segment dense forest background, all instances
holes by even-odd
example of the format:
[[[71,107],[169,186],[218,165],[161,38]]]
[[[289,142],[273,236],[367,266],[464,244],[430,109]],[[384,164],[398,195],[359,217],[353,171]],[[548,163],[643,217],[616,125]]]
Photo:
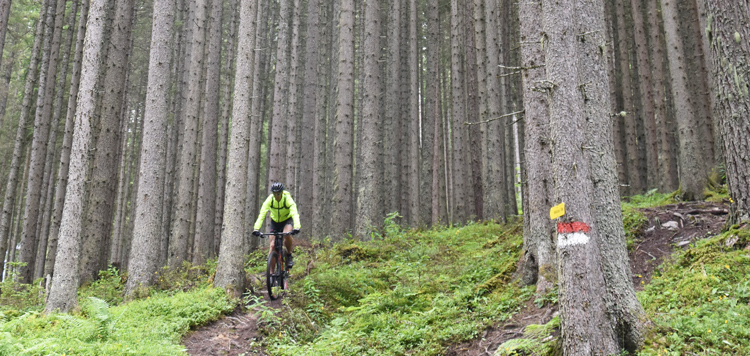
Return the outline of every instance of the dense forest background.
[[[548,281],[538,271],[555,259],[549,208],[563,201],[575,209],[569,219],[592,222],[604,239],[602,255],[607,256],[607,237],[622,238],[621,218],[607,213],[619,198],[651,191],[674,192],[684,200],[703,200],[707,185],[729,183],[733,222],[747,220],[750,203],[748,168],[748,5],[716,0],[680,1],[604,0],[587,5],[501,0],[393,0],[383,1],[257,0],[121,0],[0,0],[0,145],[3,203],[0,235],[1,275],[27,283],[46,276],[54,276],[51,288],[55,308],[66,309],[75,303],[75,287],[93,280],[111,264],[129,272],[128,295],[151,283],[156,268],[218,259],[216,284],[240,288],[242,256],[260,245],[251,227],[272,182],[282,181],[297,203],[303,224],[301,239],[342,240],[349,234],[366,240],[389,216],[404,227],[419,228],[481,220],[504,222],[523,214],[527,267],[542,290]],[[588,184],[569,186],[567,171],[583,174]]]

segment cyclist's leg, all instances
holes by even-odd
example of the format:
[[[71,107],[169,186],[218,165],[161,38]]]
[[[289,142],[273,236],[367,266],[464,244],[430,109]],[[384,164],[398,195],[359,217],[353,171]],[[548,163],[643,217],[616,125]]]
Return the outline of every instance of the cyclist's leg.
[[[284,235],[284,245],[288,253],[286,257],[287,261],[287,265],[291,268],[293,265],[292,253],[293,249],[293,239],[291,235]],[[291,218],[285,222],[288,223],[284,227],[284,232],[291,232],[293,228],[291,221]]]

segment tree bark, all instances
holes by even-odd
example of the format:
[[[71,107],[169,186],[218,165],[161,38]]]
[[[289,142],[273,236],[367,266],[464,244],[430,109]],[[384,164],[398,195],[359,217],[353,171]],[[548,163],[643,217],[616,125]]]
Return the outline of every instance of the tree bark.
[[[409,13],[409,33],[408,52],[409,74],[410,81],[409,88],[409,118],[408,122],[409,128],[409,152],[408,156],[409,164],[408,184],[409,198],[409,211],[410,225],[413,227],[420,227],[423,223],[420,218],[420,187],[419,183],[420,173],[420,126],[419,101],[418,54],[417,31],[417,0],[410,0]]]
[[[471,208],[466,205],[473,205],[474,200],[466,198],[473,195],[473,190],[466,186],[471,180],[471,174],[467,167],[465,159],[467,155],[463,145],[467,143],[464,125],[466,121],[464,88],[463,83],[464,78],[462,48],[461,44],[464,40],[459,4],[458,0],[451,0],[451,79],[452,101],[451,110],[452,126],[452,150],[448,150],[452,153],[452,167],[451,172],[453,180],[452,187],[453,191],[452,222],[462,223],[471,215],[466,212]]]
[[[537,283],[537,295],[543,295],[556,284],[557,276],[555,272],[556,260],[554,241],[554,226],[550,220],[546,209],[553,206],[553,188],[550,168],[551,158],[551,146],[548,108],[542,84],[545,79],[544,35],[541,29],[542,10],[540,2],[519,2],[519,13],[521,29],[521,43],[525,132],[525,176],[523,180],[526,188],[528,207],[524,209],[524,240],[523,281],[527,284]]]
[[[190,233],[190,226],[195,216],[191,202],[195,177],[194,168],[196,164],[197,140],[200,110],[203,90],[201,86],[206,28],[206,0],[199,0],[193,3],[195,10],[195,16],[191,19],[192,27],[190,62],[187,69],[188,75],[187,89],[188,93],[183,114],[182,147],[180,154],[179,177],[174,225],[169,242],[169,250],[168,263],[171,268],[179,267],[183,261],[188,261]]]
[[[298,76],[300,64],[302,61],[300,57],[300,0],[294,0],[291,10],[292,22],[289,66],[290,64],[288,83],[289,87],[288,92],[288,98],[286,118],[287,123],[286,138],[286,168],[285,189],[291,192],[296,198],[298,191],[299,167],[299,151],[301,147],[298,137],[298,132],[300,128],[299,121],[300,120],[298,100],[299,96],[298,88],[299,76]]]
[[[52,274],[55,264],[60,227],[67,187],[71,149],[73,138],[73,132],[81,74],[85,35],[87,27],[88,15],[90,4],[90,0],[82,0],[77,32],[76,45],[71,76],[71,82],[69,90],[64,133],[61,147],[60,158],[60,162],[57,174],[57,183],[55,189],[55,200],[49,236],[50,238],[44,275]]]
[[[649,36],[650,61],[653,84],[654,109],[657,133],[658,149],[658,188],[664,192],[670,192],[676,190],[679,184],[675,156],[672,152],[672,134],[667,123],[667,104],[665,100],[667,83],[664,69],[665,65],[664,40],[662,36],[662,29],[659,10],[657,1],[644,0],[647,4]]]
[[[214,257],[213,249],[217,192],[217,152],[221,63],[221,50],[223,6],[221,0],[212,0],[211,7],[207,61],[206,66],[205,101],[203,116],[203,123],[198,195],[196,211],[196,224],[192,263],[196,265],[203,265],[208,258]]]
[[[384,160],[384,180],[385,210],[387,214],[395,212],[403,212],[401,207],[400,172],[401,162],[399,151],[401,144],[401,137],[397,128],[401,121],[399,93],[402,79],[400,75],[401,67],[400,43],[401,13],[401,0],[390,1],[387,40],[388,44],[386,88],[385,97],[386,114],[384,120]]]
[[[353,217],[352,212],[352,170],[353,154],[352,150],[354,111],[354,0],[342,0],[341,5],[339,28],[338,81],[338,93],[336,103],[336,128],[335,139],[337,143],[335,147],[333,193],[332,233],[335,241],[340,241],[347,232],[351,230]]]
[[[313,191],[315,184],[316,167],[314,165],[316,152],[315,139],[315,133],[307,130],[316,127],[318,104],[318,93],[321,89],[318,78],[319,54],[321,25],[320,18],[319,0],[309,0],[308,4],[305,59],[305,66],[303,90],[304,94],[302,112],[302,125],[303,131],[301,136],[300,179],[297,203],[302,222],[308,221],[310,229],[314,226],[312,222],[313,210]]]
[[[46,15],[48,6],[47,5],[49,0],[44,0],[40,8],[40,17],[37,22],[33,44],[24,89],[24,93],[11,162],[7,179],[7,183],[3,203],[2,218],[0,221],[0,256],[5,256],[6,251],[9,247],[13,247],[10,251],[15,251],[14,244],[5,245],[5,242],[10,240],[13,209],[16,198],[16,191],[18,180],[18,171],[23,161],[23,154],[26,143],[25,137],[31,106],[31,98],[38,78],[37,69],[39,62],[39,54],[44,36],[44,19]],[[0,262],[0,272],[4,271],[4,262]]]
[[[282,182],[286,177],[286,170],[287,166],[286,157],[286,139],[289,135],[286,124],[289,118],[286,117],[287,112],[289,89],[289,70],[290,66],[288,52],[290,45],[289,25],[291,10],[291,0],[280,0],[278,39],[276,51],[276,55],[273,114],[271,132],[269,172],[268,177],[269,183],[276,182]]]
[[[61,222],[59,245],[54,267],[55,273],[53,277],[47,302],[44,313],[51,313],[55,311],[68,312],[77,306],[77,291],[79,276],[79,267],[83,218],[84,193],[86,167],[89,163],[89,149],[92,132],[91,123],[96,110],[96,86],[100,76],[100,69],[102,65],[105,40],[104,36],[107,18],[106,14],[108,0],[96,0],[92,2],[88,20],[81,75],[81,85],[77,105],[73,142],[71,152],[70,172]]]
[[[487,146],[487,163],[486,192],[484,202],[484,219],[492,219],[504,224],[507,215],[506,204],[505,175],[506,171],[504,163],[507,158],[505,154],[505,120],[500,118],[502,107],[502,101],[501,84],[499,80],[499,60],[502,55],[501,44],[502,40],[498,31],[500,26],[498,22],[499,10],[496,1],[490,1],[485,4],[486,36],[487,62],[487,89],[488,115],[486,120],[493,120],[486,124],[488,137]]]
[[[4,47],[8,21],[12,2],[11,0],[0,0],[0,67],[2,64],[2,55]],[[2,272],[0,269],[0,273]]]
[[[97,279],[99,270],[106,269],[110,250],[114,203],[116,196],[116,184],[118,180],[120,132],[124,94],[126,90],[126,74],[128,68],[131,30],[134,7],[134,0],[117,0],[112,29],[110,33],[106,75],[104,79],[104,93],[102,101],[102,109],[93,162],[93,171],[90,180],[90,191],[84,219],[85,223],[82,234],[83,242],[81,260],[81,274],[79,283],[83,284]]]
[[[727,183],[731,199],[730,216],[727,225],[750,222],[750,162],[746,154],[750,151],[750,124],[747,119],[750,115],[750,97],[747,93],[750,89],[750,46],[747,41],[750,36],[750,32],[746,25],[750,19],[750,7],[747,3],[722,0],[705,0],[705,5],[712,19],[711,24],[706,30],[710,46],[711,72],[716,101],[714,116],[721,121],[722,137],[726,166]]]
[[[226,289],[233,297],[240,297],[244,291],[245,283],[245,276],[243,268],[244,257],[243,236],[243,221],[246,217],[242,208],[245,204],[247,172],[248,150],[247,144],[253,145],[252,137],[248,134],[251,104],[251,88],[247,85],[253,77],[253,57],[255,37],[255,19],[257,2],[250,0],[241,0],[240,19],[238,38],[237,62],[230,146],[228,161],[224,226],[215,279],[214,286]]]
[[[142,132],[141,137],[149,136],[142,143],[138,169],[137,190],[133,195],[135,206],[133,220],[133,229],[130,258],[128,265],[128,279],[125,290],[126,298],[134,298],[154,282],[162,248],[162,229],[167,228],[162,223],[164,180],[165,176],[167,139],[166,132],[169,115],[170,63],[172,59],[173,27],[175,12],[174,2],[170,0],[157,0],[154,4],[154,15],[149,60],[148,81]]]
[[[465,37],[463,47],[465,54],[464,69],[464,81],[466,97],[465,111],[466,117],[466,122],[477,122],[479,117],[478,112],[479,103],[478,92],[476,41],[474,36],[473,13],[473,1],[465,1],[463,7],[464,33]],[[468,218],[481,220],[483,216],[483,209],[482,170],[481,153],[482,145],[469,145],[465,151],[467,164],[466,171],[469,176],[467,181],[470,186],[467,191],[470,204],[467,207]],[[468,138],[481,138],[481,134],[478,124],[462,128]],[[467,139],[466,144],[472,141]]]
[[[679,181],[684,200],[695,200],[703,198],[703,189],[706,176],[706,168],[701,153],[701,144],[699,140],[699,130],[694,100],[690,96],[688,73],[685,62],[685,52],[678,28],[678,11],[675,0],[662,0],[662,10],[669,61],[669,69],[671,73],[671,86],[674,97],[679,141]]]
[[[361,160],[358,166],[360,172],[359,191],[357,198],[357,214],[355,233],[360,238],[369,239],[369,234],[380,226],[380,205],[381,201],[380,188],[380,172],[379,168],[380,136],[381,119],[379,115],[381,105],[380,100],[380,68],[379,64],[380,54],[380,5],[375,1],[366,1],[364,12],[364,55],[363,102],[362,115],[360,123],[363,127],[359,143],[362,147]]]
[[[50,127],[52,103],[54,96],[53,92],[56,75],[62,21],[55,21],[56,15],[56,2],[50,0],[46,16],[46,26],[39,78],[34,125],[34,132],[32,140],[29,177],[26,193],[27,197],[24,213],[24,220],[18,260],[27,264],[19,268],[19,281],[27,283],[32,283],[38,242],[38,220],[40,213],[40,205],[45,161]]]

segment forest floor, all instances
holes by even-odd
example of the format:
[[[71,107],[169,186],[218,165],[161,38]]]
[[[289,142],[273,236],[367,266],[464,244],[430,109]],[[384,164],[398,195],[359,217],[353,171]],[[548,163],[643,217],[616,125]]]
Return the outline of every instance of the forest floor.
[[[726,204],[706,202],[688,202],[652,208],[639,209],[649,221],[642,228],[642,233],[634,238],[629,247],[630,261],[633,283],[638,292],[648,283],[655,269],[677,249],[687,248],[693,242],[718,234],[725,224],[728,211]],[[262,335],[256,323],[258,311],[252,310],[244,311],[239,306],[234,312],[219,320],[196,330],[182,340],[191,356],[216,355],[266,355],[265,351],[260,345]],[[493,355],[499,346],[509,340],[521,337],[526,326],[533,324],[546,324],[557,314],[557,304],[537,308],[533,300],[529,300],[521,310],[509,320],[497,324],[485,330],[479,338],[449,347],[446,352],[447,356],[469,355],[467,356]],[[282,307],[281,300],[269,301],[264,291],[260,293],[266,301],[265,307],[277,309]]]

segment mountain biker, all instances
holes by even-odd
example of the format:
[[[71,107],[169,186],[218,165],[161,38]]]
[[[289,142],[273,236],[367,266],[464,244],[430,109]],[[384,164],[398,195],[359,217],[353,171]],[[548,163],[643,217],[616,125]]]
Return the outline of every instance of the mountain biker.
[[[271,213],[271,224],[270,228],[271,232],[291,232],[292,236],[300,233],[300,224],[298,211],[296,205],[289,192],[284,190],[283,184],[279,182],[274,182],[271,187],[271,193],[262,205],[259,215],[254,225],[254,231],[251,233],[256,236],[261,236],[260,229],[267,213],[270,209]],[[287,250],[286,260],[287,268],[291,268],[293,265],[292,255],[293,239],[291,235],[284,235],[284,245]],[[269,252],[273,250],[274,246],[274,240],[269,240],[271,241]]]

